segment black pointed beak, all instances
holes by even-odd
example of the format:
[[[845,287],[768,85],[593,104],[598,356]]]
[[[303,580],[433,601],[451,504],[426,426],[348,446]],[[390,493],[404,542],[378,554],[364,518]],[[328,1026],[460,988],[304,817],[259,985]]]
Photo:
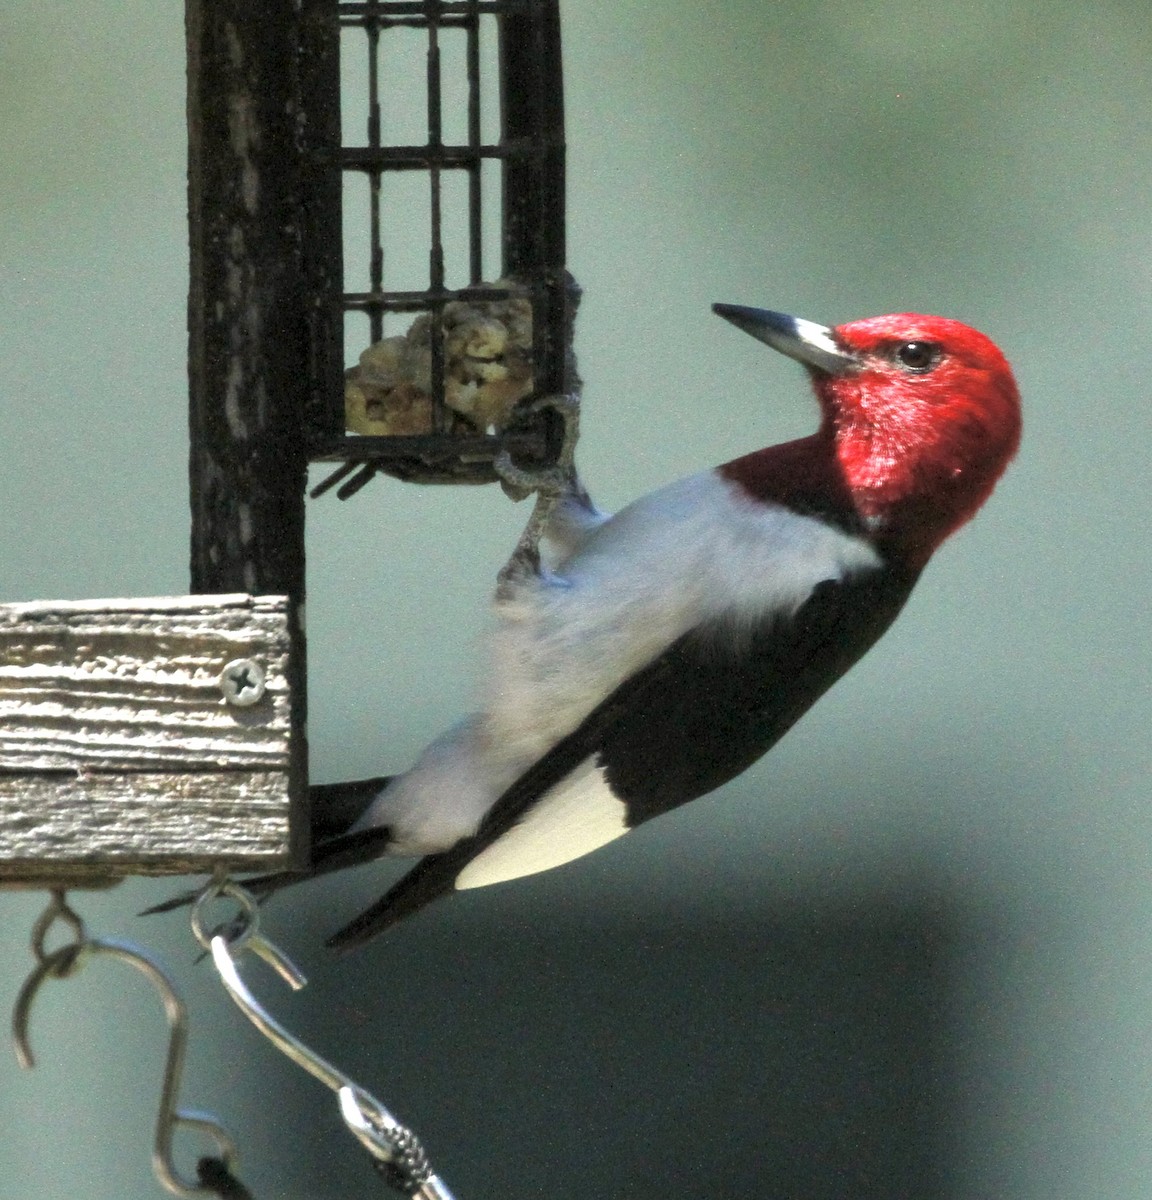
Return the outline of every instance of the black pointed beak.
[[[739,328],[778,351],[809,366],[830,374],[841,374],[858,365],[857,359],[839,346],[831,329],[807,320],[776,312],[743,306],[717,303],[712,306],[714,312]]]

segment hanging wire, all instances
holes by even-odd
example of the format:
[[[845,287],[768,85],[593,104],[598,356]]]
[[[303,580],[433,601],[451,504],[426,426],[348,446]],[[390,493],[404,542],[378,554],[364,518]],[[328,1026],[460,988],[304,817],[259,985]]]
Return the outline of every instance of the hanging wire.
[[[239,975],[238,960],[247,949],[270,965],[294,990],[307,984],[304,976],[285,954],[259,933],[259,910],[255,897],[233,882],[210,882],[195,900],[191,915],[192,930],[198,942],[209,951],[223,985],[242,1012],[275,1047],[337,1095],[345,1124],[372,1156],[391,1187],[418,1200],[453,1200],[450,1191],[433,1171],[416,1135],[397,1121],[383,1104],[276,1021],[252,994]],[[223,896],[239,904],[241,912],[225,926],[226,934],[208,929],[203,918],[206,905]]]
[[[161,996],[170,1031],[152,1153],[152,1166],[159,1181],[171,1194],[182,1197],[215,1196],[238,1200],[248,1194],[231,1173],[237,1150],[231,1137],[212,1115],[177,1107],[188,1033],[188,1016],[185,1004],[165,971],[147,952],[129,942],[88,936],[83,921],[67,903],[64,890],[54,889],[51,901],[34,925],[30,943],[38,963],[21,987],[13,1011],[13,1038],[17,1059],[25,1070],[35,1065],[28,1029],[32,1005],[43,983],[49,978],[63,979],[76,974],[88,957],[104,955],[126,962],[147,976]],[[181,1126],[210,1136],[219,1149],[219,1159],[201,1159],[198,1182],[183,1178],[173,1159],[174,1137]],[[47,949],[46,940],[54,924],[66,925],[72,939],[53,951]]]

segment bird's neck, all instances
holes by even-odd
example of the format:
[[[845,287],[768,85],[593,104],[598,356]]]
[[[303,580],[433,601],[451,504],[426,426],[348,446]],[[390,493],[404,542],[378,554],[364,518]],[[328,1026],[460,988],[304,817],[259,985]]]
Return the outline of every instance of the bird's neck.
[[[909,453],[918,431],[886,428],[883,434],[863,424],[826,421],[818,434],[761,450],[726,463],[719,472],[762,503],[775,503],[802,514],[814,516],[874,543],[889,561],[920,569],[940,543],[975,512],[996,481],[960,467],[954,446],[919,445],[919,453]]]
[[[778,505],[803,515],[814,516],[853,534],[866,535],[867,530],[846,477],[837,458],[835,441],[829,428],[822,428],[818,433],[805,438],[762,449],[728,462],[719,468],[719,474],[740,486],[747,495],[761,503]]]

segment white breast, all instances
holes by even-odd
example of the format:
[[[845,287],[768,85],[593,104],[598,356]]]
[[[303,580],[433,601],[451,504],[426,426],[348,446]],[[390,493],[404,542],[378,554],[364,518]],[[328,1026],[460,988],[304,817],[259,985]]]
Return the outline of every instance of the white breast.
[[[651,493],[595,528],[553,575],[527,581],[514,596],[499,603],[482,725],[483,751],[494,782],[505,785],[573,728],[624,679],[654,658],[684,632],[702,623],[717,621],[737,634],[769,612],[794,613],[820,582],[880,563],[875,550],[866,542],[810,517],[752,499],[737,485],[710,470]]]

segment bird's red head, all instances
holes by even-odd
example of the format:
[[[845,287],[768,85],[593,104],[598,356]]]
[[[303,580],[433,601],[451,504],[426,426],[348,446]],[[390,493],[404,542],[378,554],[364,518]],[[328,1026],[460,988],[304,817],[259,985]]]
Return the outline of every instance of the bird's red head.
[[[720,469],[760,500],[788,504],[805,511],[851,513],[888,554],[919,569],[947,536],[977,513],[1018,448],[1021,426],[1019,395],[1010,366],[997,346],[980,332],[952,319],[907,313],[856,320],[832,329],[778,312],[720,303],[713,310],[742,330],[809,367],[824,419],[817,435],[746,455]]]
[[[1000,349],[987,336],[953,319],[904,313],[852,321],[832,329],[831,336],[851,361],[843,369],[813,370],[814,385],[824,416],[824,433],[833,437],[836,456],[857,508],[880,539],[897,544],[907,558],[925,561],[942,540],[977,513],[1018,448],[1021,429],[1019,394],[1011,369]]]

